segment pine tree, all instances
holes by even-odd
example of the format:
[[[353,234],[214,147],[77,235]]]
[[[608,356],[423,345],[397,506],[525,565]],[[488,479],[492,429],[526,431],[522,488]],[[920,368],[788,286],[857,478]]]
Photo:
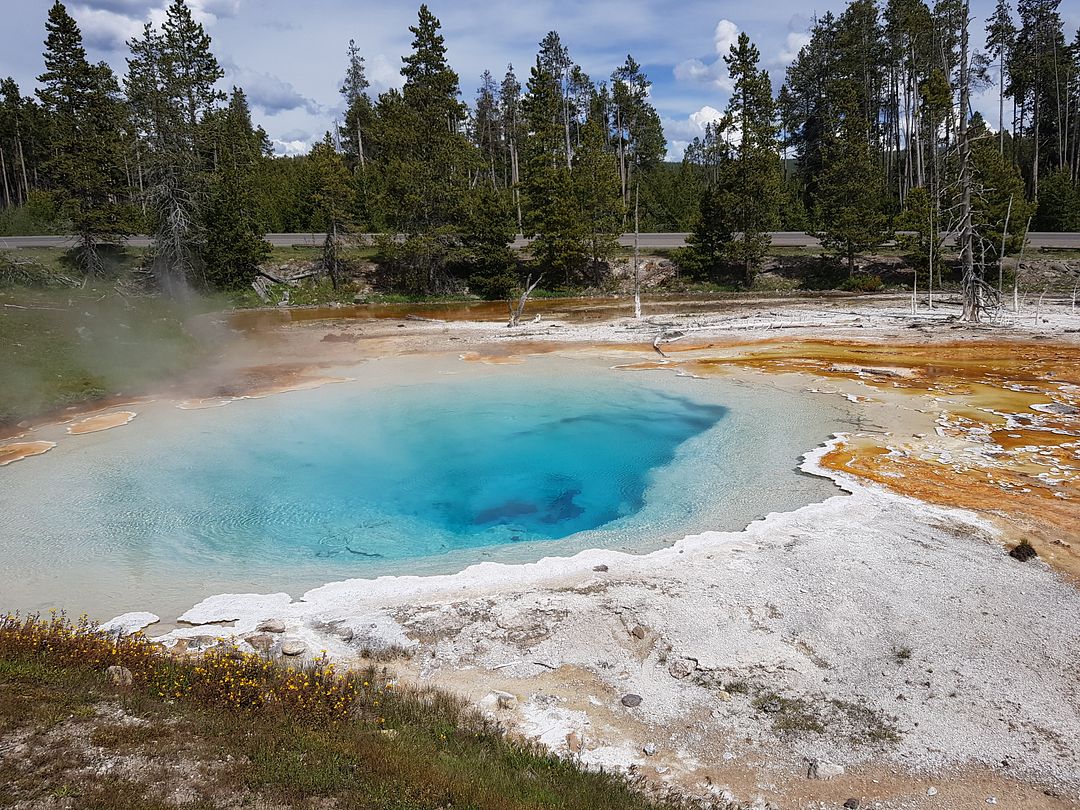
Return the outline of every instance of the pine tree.
[[[510,210],[506,193],[494,189],[486,183],[480,183],[470,191],[462,237],[462,261],[467,267],[469,291],[489,300],[506,299],[518,285],[515,257],[509,246],[514,237],[514,220]]]
[[[498,97],[499,90],[490,71],[484,71],[481,78],[481,84],[478,89],[471,122],[471,132],[473,141],[479,152],[485,182],[494,190],[498,188],[499,173],[497,167],[502,153],[502,143],[501,120]]]
[[[189,282],[196,280],[202,268],[207,175],[214,163],[212,132],[201,124],[223,96],[214,85],[225,74],[210,49],[210,39],[200,23],[196,22],[183,0],[174,0],[168,7],[160,30],[146,24],[141,38],[128,42],[131,53],[125,85],[140,138],[146,145],[147,195],[154,238],[154,266],[164,287],[173,294],[186,294]]]
[[[348,67],[340,91],[346,102],[345,122],[340,131],[346,154],[354,160],[357,169],[364,170],[369,156],[365,154],[365,141],[364,132],[370,125],[374,114],[374,110],[371,99],[367,92],[370,84],[366,76],[365,61],[354,41],[350,39],[348,50]]]
[[[553,57],[542,49],[531,72],[523,105],[526,125],[530,135],[526,143],[526,158],[523,185],[525,233],[535,238],[531,247],[534,260],[540,268],[557,273],[567,285],[586,265],[589,257],[586,243],[587,233],[576,199],[571,169],[565,161],[566,149],[565,131],[561,110],[564,102],[560,74],[564,60]]]
[[[521,146],[526,137],[524,129],[521,94],[522,88],[514,72],[513,66],[509,65],[499,89],[499,114],[505,149],[504,166],[504,186],[511,188],[519,233],[523,228],[523,221],[520,191],[521,171],[520,154]]]
[[[342,282],[341,250],[343,237],[350,224],[349,217],[352,199],[352,188],[348,169],[342,157],[335,148],[331,134],[327,132],[322,140],[313,147],[309,157],[313,185],[311,197],[312,213],[312,225],[326,233],[323,248],[323,265],[336,289]]]
[[[655,109],[649,101],[651,83],[639,64],[628,54],[626,62],[611,75],[611,105],[614,110],[614,134],[624,206],[629,209],[639,174],[655,168],[662,160],[666,151],[662,125]]]
[[[574,155],[573,181],[581,218],[587,232],[586,239],[590,265],[597,270],[610,259],[617,249],[624,218],[624,208],[614,156],[606,151],[607,136],[598,110],[589,118],[582,131],[582,143]]]
[[[449,67],[439,21],[422,4],[416,25],[409,28],[413,35],[412,52],[403,59],[402,75],[405,81],[401,92],[391,91],[380,96],[373,140],[379,154],[380,191],[388,227],[408,235],[459,224],[464,195],[468,188],[476,157],[462,130],[466,110],[458,98],[460,93],[458,75]]]
[[[885,214],[881,190],[883,183],[880,166],[868,147],[864,119],[856,107],[849,107],[842,116],[837,132],[827,140],[822,151],[823,168],[815,200],[816,217],[820,230],[818,235],[825,247],[846,259],[849,273],[854,272],[856,254],[879,247],[888,237],[888,220]]]
[[[271,247],[263,237],[267,227],[260,213],[256,190],[262,164],[270,150],[265,133],[253,127],[246,96],[238,87],[233,89],[228,107],[218,115],[215,137],[215,148],[220,157],[218,170],[212,176],[205,218],[206,243],[204,252],[206,281],[213,287],[226,288],[245,286],[253,280],[259,265],[270,257]]]
[[[988,53],[998,61],[999,117],[998,121],[999,139],[999,153],[1003,154],[1005,129],[1004,120],[1004,101],[1007,84],[1006,77],[1006,58],[1015,46],[1016,30],[1008,0],[997,0],[994,12],[986,24],[986,46]]]
[[[771,243],[769,232],[778,224],[782,190],[778,151],[776,113],[768,71],[758,69],[760,54],[744,32],[725,59],[734,88],[725,120],[738,142],[723,170],[723,178],[733,230],[741,235],[729,243],[726,252],[729,260],[743,269],[744,283],[749,286]]]
[[[97,246],[103,242],[115,242],[130,233],[130,215],[120,201],[124,186],[120,166],[121,144],[119,134],[123,125],[124,108],[119,99],[119,88],[111,70],[106,64],[91,65],[87,60],[80,30],[62,3],[57,0],[50,9],[46,29],[45,72],[38,78],[41,85],[38,95],[51,121],[53,154],[46,167],[62,209],[71,222],[77,238],[76,259],[81,269],[88,274],[100,274],[104,266]]]

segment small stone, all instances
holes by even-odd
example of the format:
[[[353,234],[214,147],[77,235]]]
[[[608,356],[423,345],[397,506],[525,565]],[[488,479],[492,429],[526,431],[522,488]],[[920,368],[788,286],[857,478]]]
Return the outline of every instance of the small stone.
[[[655,744],[650,742],[645,744],[642,749],[646,756],[650,757],[654,756],[658,752],[658,748]]]
[[[517,700],[516,696],[510,693],[496,690],[492,692],[497,708],[502,709],[512,709],[516,704]]]
[[[681,658],[675,658],[670,661],[668,665],[668,672],[673,677],[679,679],[683,679],[691,675],[695,671],[697,666],[696,662],[689,659]]]
[[[292,657],[301,655],[305,652],[307,648],[305,643],[298,639],[286,639],[282,644],[280,650],[283,655]]]
[[[264,654],[269,652],[274,643],[274,639],[271,635],[264,633],[257,633],[244,637],[248,644],[256,651]]]
[[[845,775],[845,768],[837,764],[813,760],[808,768],[807,777],[810,779],[816,779],[823,780]]]
[[[131,686],[133,682],[133,676],[131,671],[124,667],[117,665],[110,665],[106,670],[106,676],[110,684],[114,686],[126,688]]]
[[[566,737],[566,744],[569,751],[574,754],[578,754],[582,751],[583,743],[581,737],[575,732],[570,732]]]
[[[732,699],[732,695],[728,692],[724,690],[718,690],[716,693],[716,697],[719,701],[724,702],[730,702]]]
[[[286,631],[286,627],[283,621],[275,619],[268,619],[260,623],[256,628],[258,632],[275,633],[283,633]]]
[[[607,572],[609,569],[607,565],[603,564],[600,564],[593,567],[593,572]]]
[[[927,791],[927,796],[932,797],[938,795],[939,790],[935,787],[931,786]]]
[[[628,693],[621,698],[622,705],[632,708],[637,707],[641,704],[642,700],[641,696],[632,693]]]
[[[850,798],[844,802],[843,807],[849,810],[858,810],[860,807],[860,801],[856,798]]]
[[[646,636],[647,632],[643,626],[639,625],[635,625],[631,631],[631,635],[635,638],[639,640],[643,640]]]
[[[991,796],[986,798],[986,803],[989,805],[997,805],[998,803],[996,797]]]
[[[774,698],[767,701],[761,706],[762,711],[769,713],[777,713],[781,711],[783,707],[783,705],[779,699]]]

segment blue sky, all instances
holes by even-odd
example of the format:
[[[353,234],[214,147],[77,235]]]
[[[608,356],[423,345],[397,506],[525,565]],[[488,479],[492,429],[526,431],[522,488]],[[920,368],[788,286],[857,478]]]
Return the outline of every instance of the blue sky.
[[[654,84],[652,99],[664,122],[671,160],[681,157],[682,147],[725,107],[728,95],[720,52],[744,29],[761,50],[763,63],[778,86],[786,65],[804,42],[813,14],[843,10],[845,0],[733,2],[726,0],[594,0],[563,2],[556,0],[433,0],[428,6],[442,20],[450,61],[460,75],[465,99],[471,101],[485,67],[500,78],[511,61],[523,83],[540,39],[549,30],[558,30],[574,58],[596,81],[606,77],[630,53],[643,64]],[[355,39],[367,61],[369,77],[376,92],[400,84],[400,57],[407,52],[419,2],[412,0],[188,0],[213,38],[214,51],[227,71],[225,83],[242,85],[249,94],[256,120],[267,130],[279,153],[302,152],[329,127],[340,112],[339,85],[349,38]],[[69,3],[69,11],[80,23],[92,58],[108,60],[120,73],[124,70],[125,39],[138,33],[146,20],[161,20],[166,0],[87,0]],[[27,94],[41,68],[44,22],[51,0],[5,0],[5,24],[0,30],[0,75],[13,75]],[[973,0],[973,34],[981,45],[982,15],[993,9],[993,0]],[[1068,2],[1061,4],[1069,33],[1080,24],[1080,4]],[[991,91],[977,104],[996,119],[996,91]]]

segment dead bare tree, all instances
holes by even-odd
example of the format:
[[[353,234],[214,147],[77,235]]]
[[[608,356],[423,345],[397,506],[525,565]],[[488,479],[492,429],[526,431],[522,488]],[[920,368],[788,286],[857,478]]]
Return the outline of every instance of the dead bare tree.
[[[640,320],[642,316],[641,297],[641,285],[639,255],[639,186],[635,186],[634,228],[633,264],[634,284],[634,318]]]
[[[508,301],[509,319],[507,326],[509,328],[518,326],[528,300],[531,294],[543,278],[543,274],[540,274],[533,282],[532,275],[528,276],[523,290],[515,306],[513,300]]]
[[[1026,249],[1027,243],[1032,217],[1029,217],[1025,227],[1024,236],[1014,274],[1013,297],[1013,311],[1015,315],[1019,315],[1020,311],[1019,290],[1019,281],[1020,275],[1023,265],[1024,253]]]
[[[962,322],[979,323],[982,315],[982,286],[975,267],[974,254],[972,212],[972,178],[971,149],[968,124],[970,100],[969,32],[970,14],[970,2],[964,2],[961,38],[960,88],[960,105],[959,128],[961,210],[960,244],[961,252],[963,305]]]

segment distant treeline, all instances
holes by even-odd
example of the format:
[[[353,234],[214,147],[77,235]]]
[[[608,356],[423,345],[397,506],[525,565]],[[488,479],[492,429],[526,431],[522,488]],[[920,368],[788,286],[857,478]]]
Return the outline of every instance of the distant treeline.
[[[182,0],[173,0],[162,23],[130,41],[126,75],[119,79],[106,63],[89,63],[78,26],[59,1],[48,12],[43,71],[35,98],[23,96],[13,79],[4,80],[0,105],[0,229],[67,230],[79,236],[73,255],[85,273],[103,272],[101,247],[137,231],[157,237],[151,261],[164,287],[246,285],[269,252],[264,232],[327,232],[324,262],[336,284],[341,278],[341,241],[348,232],[387,232],[407,237],[380,243],[380,262],[391,285],[407,292],[506,295],[526,272],[543,272],[559,283],[585,283],[602,274],[623,231],[694,231],[693,243],[677,257],[685,270],[713,280],[751,280],[769,246],[767,231],[778,229],[820,232],[827,247],[847,260],[886,241],[895,227],[914,232],[907,246],[925,273],[939,264],[938,232],[957,231],[970,219],[982,269],[1018,246],[1025,230],[1080,230],[1080,32],[1068,42],[1056,0],[999,1],[985,31],[985,51],[975,49],[965,0],[940,0],[931,8],[920,0],[853,0],[841,14],[818,17],[776,96],[755,47],[744,33],[725,58],[734,89],[725,114],[688,147],[681,164],[665,163],[665,136],[650,97],[651,81],[631,55],[601,82],[584,74],[554,31],[545,36],[527,75],[484,73],[473,104],[462,103],[459,76],[449,67],[439,21],[421,5],[410,52],[402,61],[403,88],[372,97],[360,50],[350,41],[340,88],[346,104],[345,120],[302,157],[273,157],[265,131],[253,126],[244,90],[219,91],[223,72],[206,33]],[[996,86],[1000,113],[989,125],[962,100]],[[531,265],[524,268],[508,247],[517,232],[534,237]]]

